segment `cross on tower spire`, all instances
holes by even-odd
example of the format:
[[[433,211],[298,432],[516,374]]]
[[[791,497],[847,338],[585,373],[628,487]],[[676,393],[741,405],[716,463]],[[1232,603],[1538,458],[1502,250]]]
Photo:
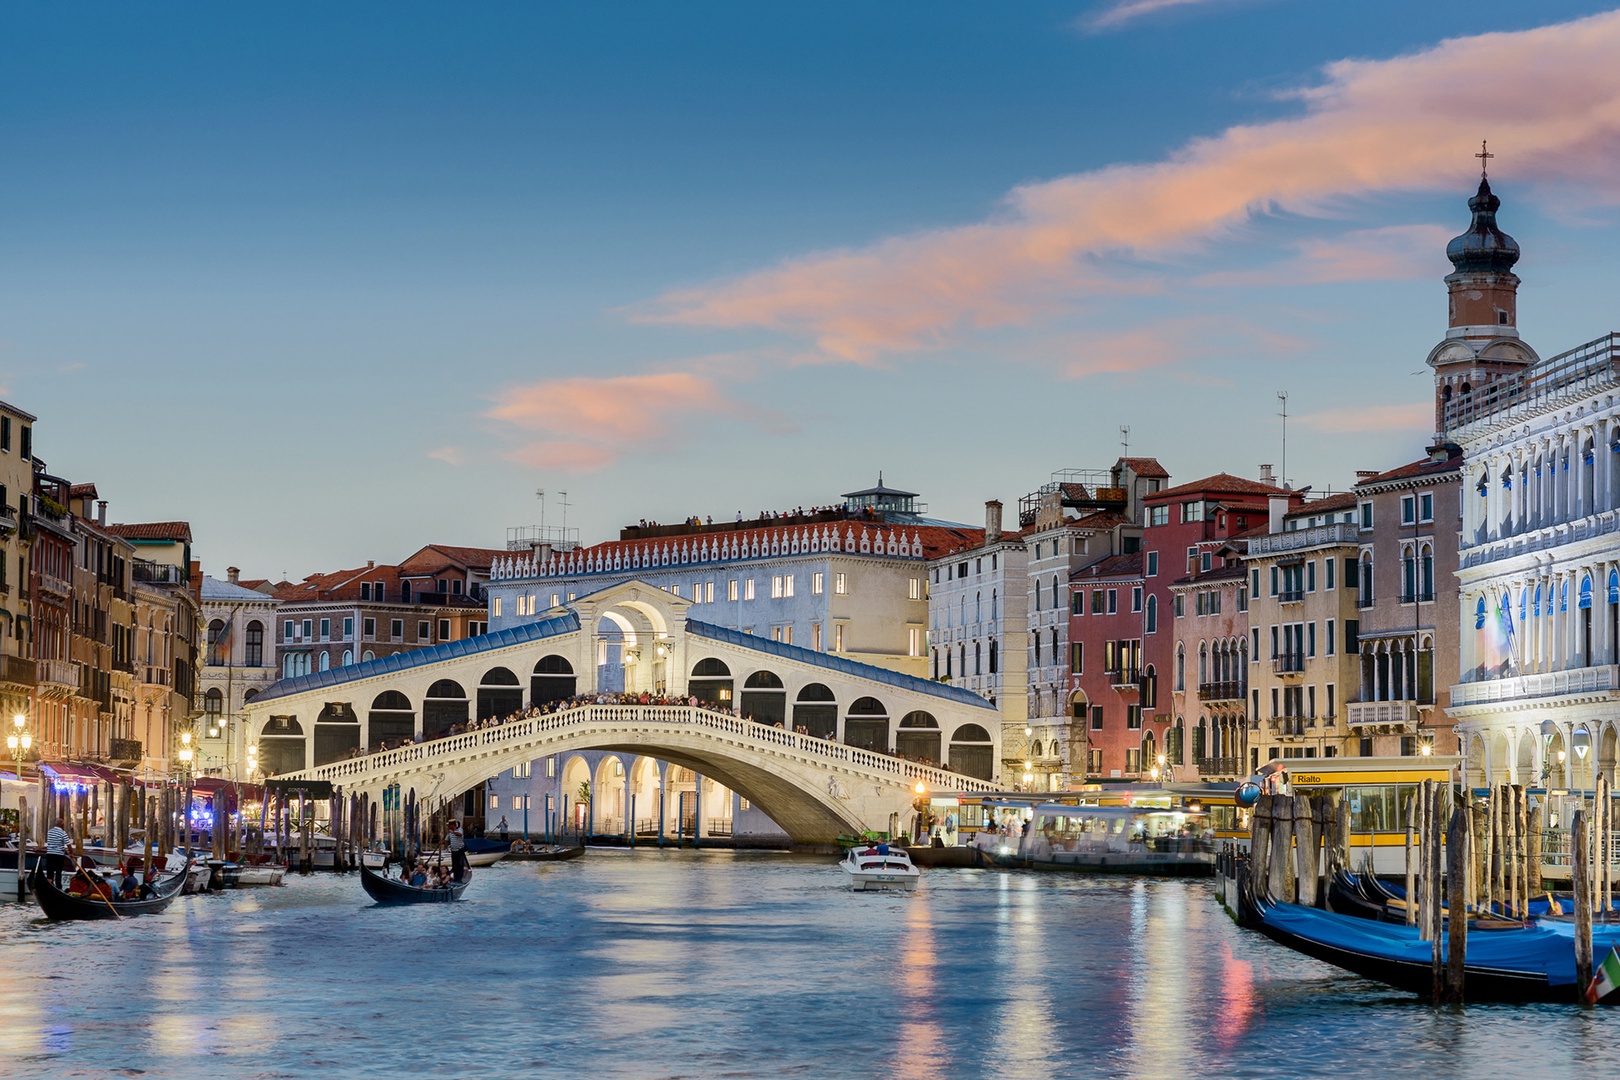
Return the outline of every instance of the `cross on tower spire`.
[[[1482,179],[1485,179],[1487,174],[1488,161],[1496,156],[1488,151],[1487,141],[1482,139],[1481,147],[1481,151],[1473,156],[1481,160],[1481,173]]]

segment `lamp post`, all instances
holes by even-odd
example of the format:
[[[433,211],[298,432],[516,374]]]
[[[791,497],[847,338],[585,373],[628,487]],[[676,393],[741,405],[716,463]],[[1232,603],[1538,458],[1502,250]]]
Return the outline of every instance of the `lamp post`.
[[[191,814],[192,808],[191,774],[194,752],[191,746],[192,733],[188,730],[181,733],[182,746],[178,753],[184,796],[182,811],[184,844],[189,856],[192,848]]]
[[[13,731],[7,738],[8,750],[17,767],[18,779],[21,780],[23,756],[31,749],[32,736],[26,729],[26,716],[20,712],[13,716]]]

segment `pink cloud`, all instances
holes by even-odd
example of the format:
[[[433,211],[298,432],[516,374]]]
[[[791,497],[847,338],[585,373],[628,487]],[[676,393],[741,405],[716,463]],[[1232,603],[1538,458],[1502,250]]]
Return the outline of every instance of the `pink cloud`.
[[[996,214],[981,222],[887,239],[867,247],[806,255],[737,279],[667,292],[637,316],[643,320],[701,327],[759,327],[809,337],[827,357],[868,364],[889,353],[937,347],[965,332],[1030,322],[1110,286],[1096,259],[1183,257],[1259,215],[1276,211],[1324,216],[1350,198],[1384,192],[1465,191],[1479,138],[1489,136],[1503,174],[1518,184],[1535,181],[1583,187],[1589,200],[1614,200],[1620,193],[1620,63],[1620,12],[1532,30],[1453,39],[1419,53],[1380,61],[1345,60],[1326,67],[1323,84],[1297,93],[1304,115],[1230,129],[1190,143],[1164,161],[1113,167],[1016,188]]]
[[[444,446],[428,452],[426,456],[431,459],[440,461],[453,466],[460,466],[464,460],[463,451],[457,446]]]
[[[543,433],[544,437],[523,443],[507,453],[509,459],[531,467],[586,471],[602,468],[625,454],[672,443],[695,410],[734,406],[711,379],[692,373],[670,372],[597,378],[575,377],[548,380],[509,388],[499,395],[499,403],[484,415],[518,431]]]
[[[1300,421],[1321,432],[1333,434],[1348,434],[1399,431],[1425,432],[1433,428],[1434,410],[1433,404],[1409,403],[1338,408],[1302,415]]]
[[[1094,32],[1116,29],[1130,22],[1171,9],[1196,6],[1206,6],[1213,2],[1223,2],[1223,0],[1116,0],[1100,11],[1082,20],[1081,26]]]

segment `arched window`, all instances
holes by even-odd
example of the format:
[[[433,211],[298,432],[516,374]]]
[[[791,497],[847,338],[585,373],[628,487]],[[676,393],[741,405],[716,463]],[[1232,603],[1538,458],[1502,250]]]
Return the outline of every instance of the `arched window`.
[[[1592,605],[1593,585],[1590,576],[1583,578],[1582,582],[1579,588],[1578,605],[1579,609],[1590,609]]]
[[[352,649],[345,649],[342,655],[342,666],[350,666],[353,662],[353,658],[354,654]]]
[[[1175,661],[1175,690],[1180,691],[1185,691],[1185,650],[1183,645],[1177,644]]]
[[[228,645],[226,639],[226,625],[223,620],[215,619],[210,622],[207,629],[207,639],[208,647],[206,663],[210,666],[224,666],[227,662]]]
[[[1360,561],[1360,577],[1358,593],[1358,607],[1367,608],[1372,606],[1374,597],[1374,584],[1373,561],[1371,553],[1364,553]]]
[[[250,667],[260,667],[264,665],[264,641],[265,629],[263,623],[254,619],[247,624],[244,635],[244,665]]]
[[[1150,594],[1146,601],[1145,624],[1145,633],[1155,633],[1157,629],[1157,595]]]
[[[224,699],[222,691],[217,688],[209,688],[204,697],[204,711],[208,718],[210,726],[217,726],[218,719],[224,712]]]
[[[998,674],[998,643],[993,639],[989,642],[988,651],[988,669],[990,674]]]
[[[319,655],[319,670],[324,672],[330,669],[331,663],[330,653],[323,651]]]
[[[1486,603],[1485,599],[1482,595],[1477,601],[1475,614],[1476,618],[1475,627],[1476,631],[1484,629],[1486,617]]]

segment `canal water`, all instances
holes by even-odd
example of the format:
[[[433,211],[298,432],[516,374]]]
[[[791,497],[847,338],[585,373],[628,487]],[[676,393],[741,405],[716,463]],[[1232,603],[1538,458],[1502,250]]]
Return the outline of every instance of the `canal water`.
[[[180,899],[166,915],[116,923],[48,924],[23,905],[0,905],[0,1077],[572,1077],[1289,1077],[1482,1076],[1513,1070],[1540,1077],[1612,1075],[1620,1011],[1486,1006],[1442,1012],[1291,953],[1229,923],[1203,881],[1129,880],[986,871],[927,870],[916,894],[851,894],[831,860],[762,853],[591,850],[584,859],[557,865],[508,863],[477,872],[463,904],[390,910],[370,906],[354,876],[293,879],[284,887]]]

